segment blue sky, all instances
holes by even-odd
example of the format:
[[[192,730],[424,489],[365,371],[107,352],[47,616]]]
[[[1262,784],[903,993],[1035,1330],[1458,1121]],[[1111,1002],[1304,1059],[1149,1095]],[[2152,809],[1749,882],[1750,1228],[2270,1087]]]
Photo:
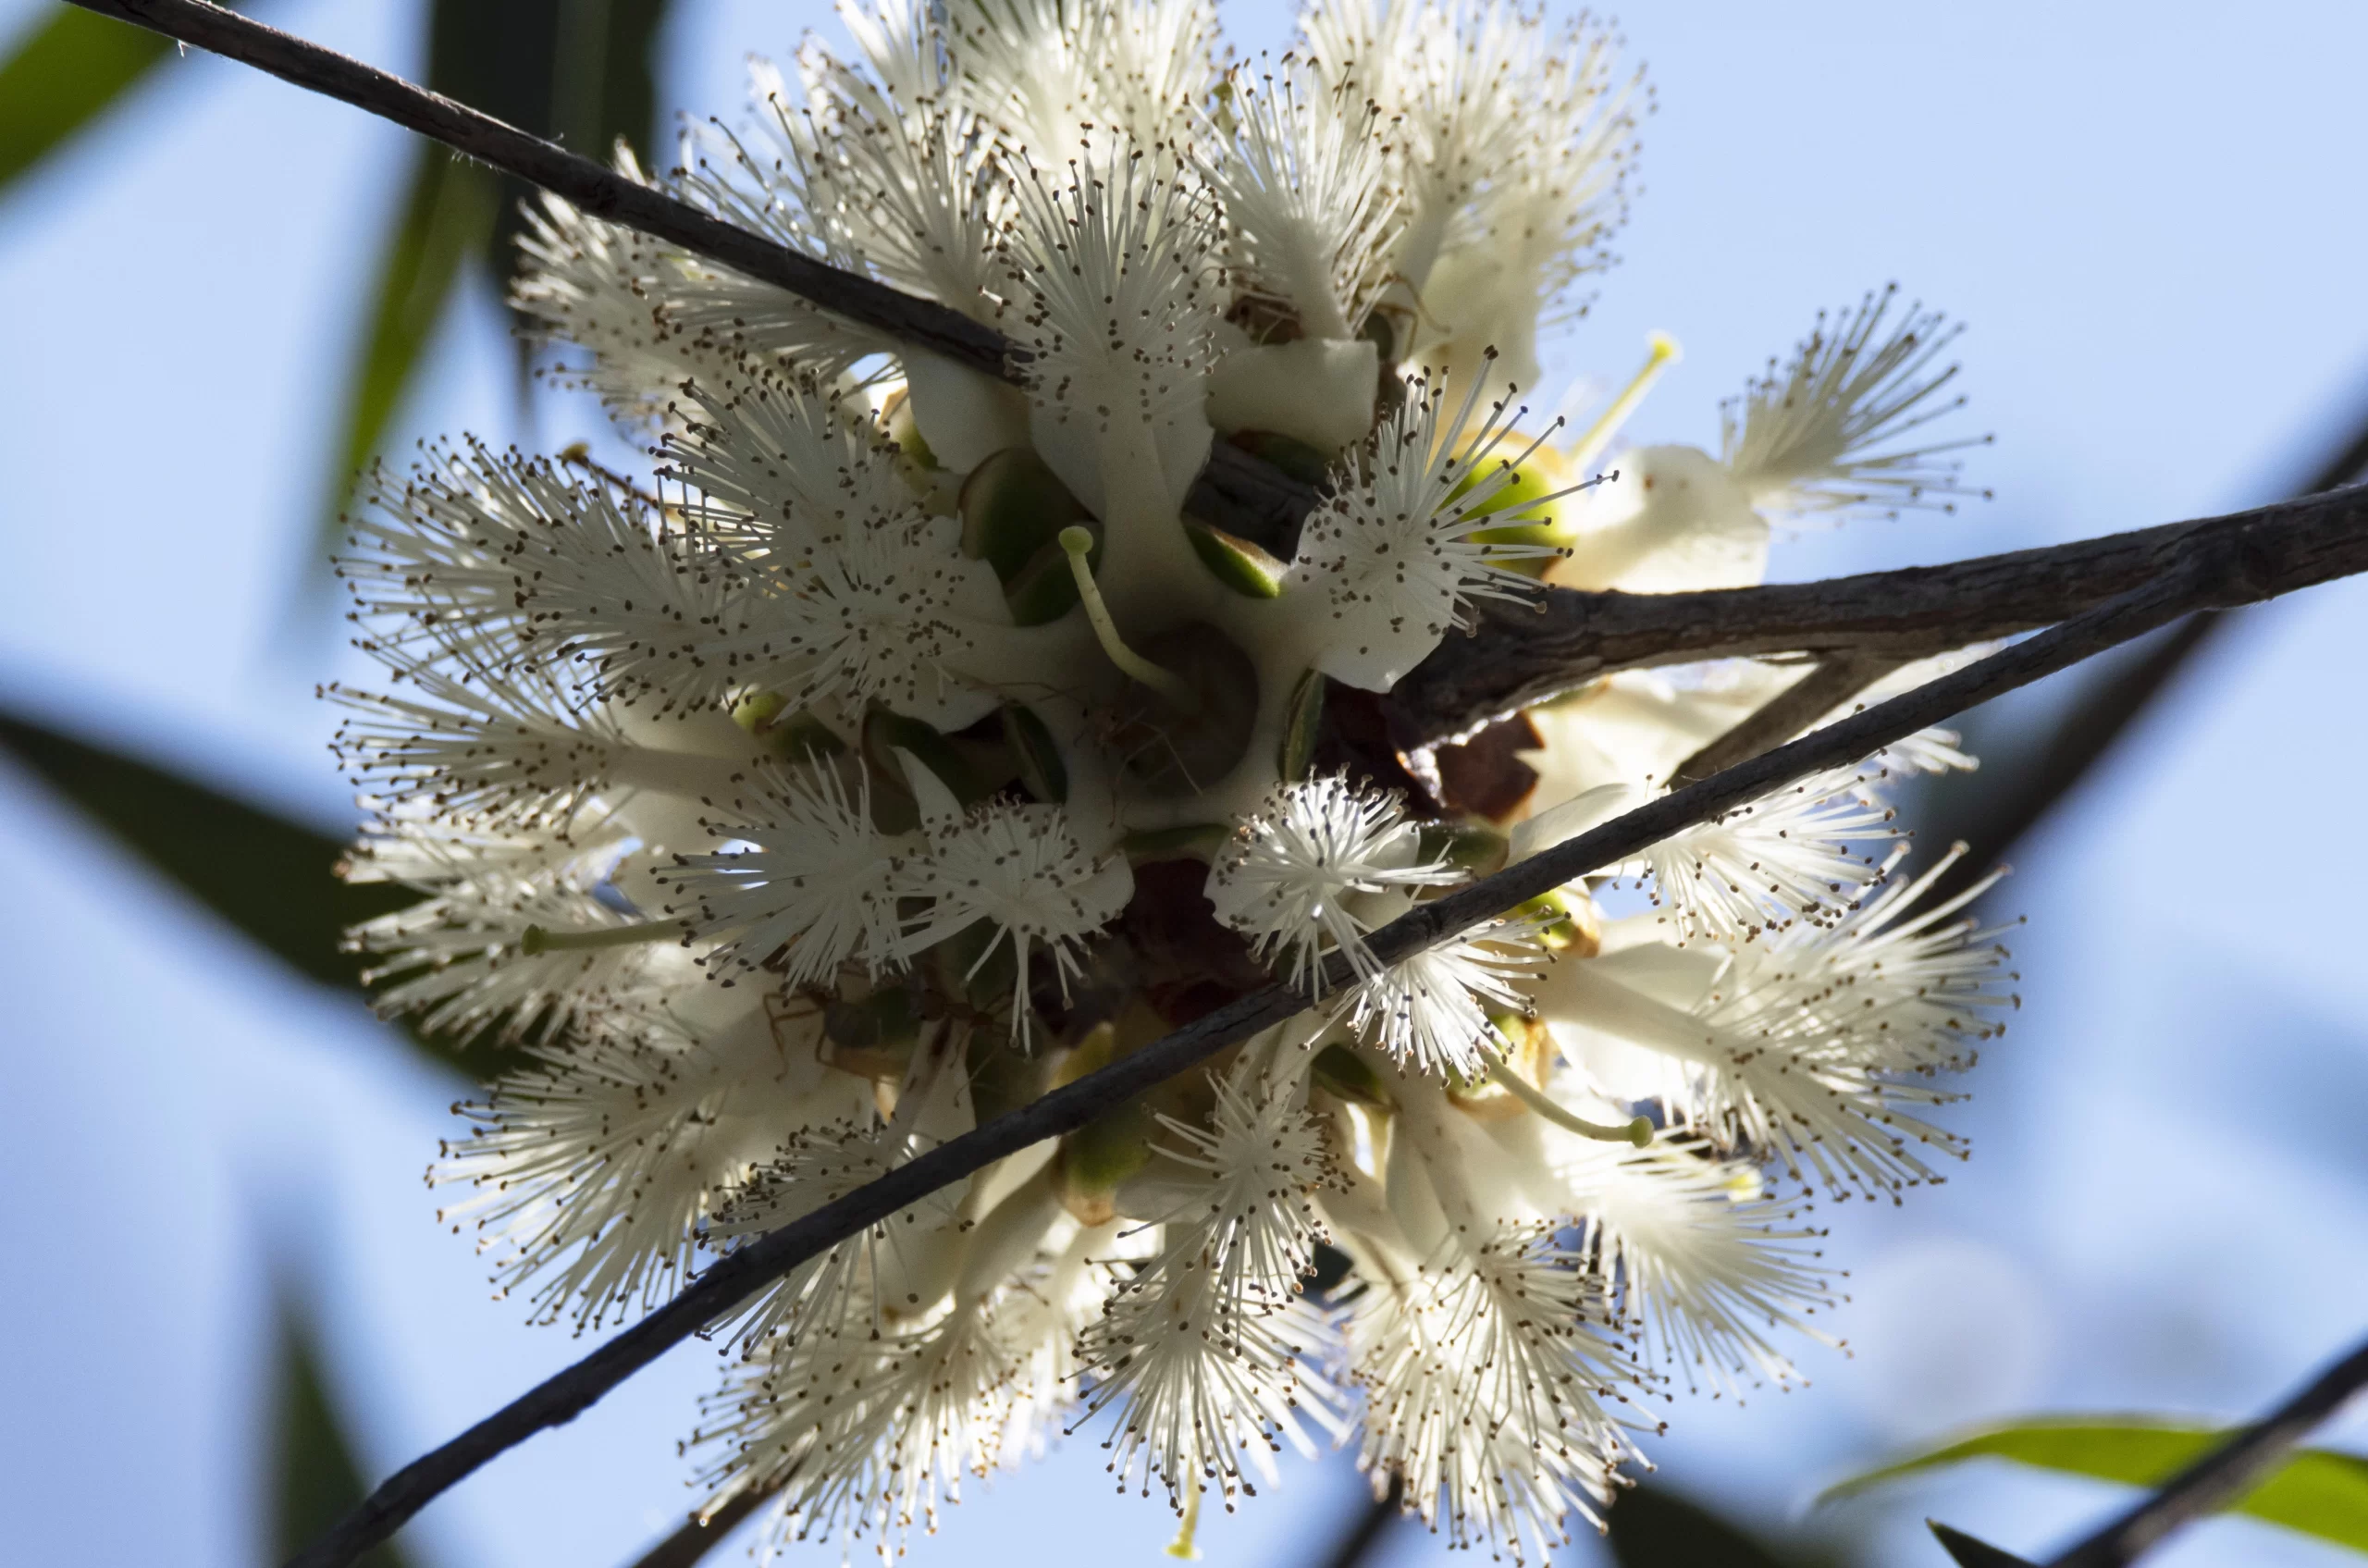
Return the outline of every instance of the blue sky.
[[[1656,327],[1688,350],[1631,428],[1639,439],[1715,440],[1717,401],[1830,307],[1889,280],[1967,320],[1967,428],[1996,432],[1973,471],[1999,498],[1956,517],[1863,525],[1779,548],[1787,577],[1950,557],[2226,511],[2277,494],[2368,401],[2367,212],[2354,197],[2368,130],[2368,7],[2331,4],[1928,6],[1639,5],[1622,19],[1657,86],[1638,209],[1596,308],[1549,359],[1572,375],[1622,377]],[[2368,1328],[2368,1015],[2351,918],[2368,854],[2349,819],[2359,791],[2366,591],[2342,585],[2256,613],[2021,858],[2023,1015],[1973,1081],[1974,1161],[1903,1210],[1821,1209],[1852,1277],[1848,1357],[1808,1352],[1815,1387],[1737,1408],[1682,1400],[1656,1455],[1671,1485],[1782,1517],[1832,1475],[1950,1421],[2030,1408],[2247,1410]],[[401,1462],[585,1348],[492,1302],[465,1244],[437,1230],[420,1181],[453,1088],[390,1045],[354,1006],[290,982],[168,895],[32,785],[0,771],[0,870],[16,912],[0,952],[13,1136],[0,1142],[0,1516],[25,1562],[253,1563],[253,1434],[269,1266],[318,1282],[340,1383],[376,1468]],[[336,827],[349,816],[312,685],[352,666],[328,636],[278,625],[322,485],[322,454],[403,133],[215,60],[192,58],[0,205],[0,696],[68,724],[157,754]],[[413,1534],[438,1568],[619,1562],[685,1502],[673,1445],[709,1372],[695,1348],[438,1503]],[[1111,1494],[1092,1439],[957,1509],[917,1563],[1040,1556],[1047,1525],[1148,1562],[1167,1536],[1163,1513]],[[449,323],[404,427],[560,444],[598,429],[590,407],[549,402],[521,425],[492,302],[472,299]],[[1967,1473],[1848,1516],[1886,1532],[1891,1562],[1939,1562],[1913,1521],[1932,1512],[2032,1549],[2111,1504],[2079,1483]],[[786,51],[819,6],[686,0],[667,43],[670,101],[730,114],[747,50]],[[1213,1562],[1293,1561],[1354,1506],[1355,1478],[1333,1460],[1208,1533]],[[424,6],[390,0],[282,0],[269,19],[401,71],[419,68]],[[2252,1526],[2219,1525],[2161,1557],[2169,1565],[2341,1561]],[[1279,42],[1278,12],[1236,5],[1228,21],[1250,48]],[[44,5],[0,0],[0,37]],[[1410,1529],[1388,1561],[1435,1555]]]

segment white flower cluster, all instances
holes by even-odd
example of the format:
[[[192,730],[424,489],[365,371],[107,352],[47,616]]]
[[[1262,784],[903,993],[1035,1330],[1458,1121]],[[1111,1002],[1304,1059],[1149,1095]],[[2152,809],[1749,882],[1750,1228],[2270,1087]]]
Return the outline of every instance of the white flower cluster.
[[[1575,442],[1511,435],[1550,326],[1622,216],[1641,92],[1606,33],[1504,0],[1320,0],[1293,55],[1221,70],[1207,0],[845,0],[855,53],[758,68],[751,122],[697,134],[664,188],[780,242],[992,325],[1028,356],[1015,387],[546,199],[518,301],[661,461],[652,480],[460,443],[379,484],[343,567],[385,693],[332,692],[352,712],[337,741],[371,813],[352,870],[416,889],[420,902],[359,929],[390,1011],[531,1050],[534,1065],[493,1085],[431,1174],[539,1315],[589,1326],[649,1306],[707,1259],[1280,976],[1310,994],[1307,1013],[1057,1142],[1013,1155],[782,1279],[734,1324],[735,1368],[697,1437],[712,1500],[769,1499],[771,1536],[873,1537],[887,1552],[976,1475],[1097,1417],[1112,1426],[1112,1470],[1193,1518],[1212,1489],[1229,1506],[1280,1445],[1355,1440],[1375,1481],[1460,1542],[1539,1555],[1610,1500],[1668,1365],[1722,1389],[1794,1376],[1780,1339],[1832,1302],[1803,1207],[1813,1191],[1895,1193],[1958,1147],[1929,1117],[2007,1001],[2000,948],[1902,880],[1884,778],[1970,762],[1938,733],[1690,831],[1438,950],[1385,965],[1366,939],[1396,915],[1652,796],[1688,756],[1799,676],[1781,662],[1612,676],[1425,762],[1373,741],[1372,706],[1488,598],[1756,582],[1774,515],[1917,504],[1959,493],[1948,445],[1927,442],[1946,333],[1881,298],[1827,326],[1730,409],[1722,448],[1628,451],[1615,482],[1588,482],[1671,344]],[[1322,479],[1318,507],[1290,537],[1195,512],[1194,485],[1218,442]]]

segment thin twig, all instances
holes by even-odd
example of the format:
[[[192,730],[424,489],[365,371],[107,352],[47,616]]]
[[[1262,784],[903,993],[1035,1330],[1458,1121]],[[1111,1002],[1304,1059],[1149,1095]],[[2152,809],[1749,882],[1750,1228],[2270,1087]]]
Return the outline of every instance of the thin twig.
[[[2169,1479],[2152,1496],[2091,1536],[2053,1559],[2048,1568],[2124,1568],[2177,1529],[2232,1504],[2263,1483],[2310,1432],[2336,1414],[2368,1384],[2368,1342],[2363,1342],[2261,1420],[2246,1427]]]
[[[1533,601],[1486,606],[1469,637],[1449,636],[1394,690],[1389,698],[1399,744],[1411,747],[1466,735],[1498,718],[1616,671],[1731,657],[1856,651],[1909,661],[2056,623],[2153,578],[2215,537],[2250,551],[2259,540],[2277,561],[2276,591],[2361,570],[2368,562],[2368,488],[2352,488],[2217,517],[1955,562],[1801,583],[1657,595],[1554,589]]]
[[[1749,653],[1857,650],[1905,659],[2073,616],[2054,630],[1905,696],[1714,775],[1486,881],[1418,908],[1373,935],[1373,952],[1389,963],[1811,772],[1848,761],[1967,706],[2025,684],[2197,608],[2251,601],[2368,567],[2360,495],[2350,491],[2324,501],[1941,568],[1717,596],[1548,595],[1538,618],[1491,642],[1483,660],[1449,657],[1420,671],[1398,701],[1400,722],[1417,742],[1440,738],[1615,668]],[[1124,1060],[958,1138],[722,1260],[678,1297],[567,1370],[391,1477],[295,1563],[345,1565],[460,1478],[538,1429],[570,1420],[611,1388],[785,1270],[998,1158],[1065,1131],[1226,1046],[1304,1010],[1304,997],[1275,986],[1228,1006]],[[850,321],[1004,379],[1018,379],[1023,356],[998,334],[956,311],[820,264],[438,94],[198,0],[70,0],[212,50],[396,121],[567,198],[590,215],[634,228],[790,292]],[[1221,443],[1190,504],[1221,522],[1230,507],[1227,475],[1269,515],[1295,524],[1314,493]]]
[[[1818,583],[1665,596],[1550,589],[1535,605],[1486,607],[1474,639],[1449,638],[1391,695],[1393,731],[1409,750],[1471,732],[1497,717],[1620,669],[1779,652],[1866,651],[1905,661],[2056,623],[2154,577],[2173,562],[2188,527],[2246,528],[2275,520],[2272,508],[2198,525],[2173,525],[2072,545]],[[849,321],[1007,380],[1018,377],[1024,355],[993,329],[949,307],[822,264],[500,121],[378,69],[200,0],[73,0],[69,2],[207,49],[388,118],[564,197],[589,214],[624,225],[799,296]],[[1234,533],[1267,543],[1292,537],[1317,492],[1225,441],[1215,442],[1185,509]]]
[[[1304,994],[1277,984],[1239,999],[1122,1059],[920,1154],[906,1165],[723,1257],[672,1300],[587,1356],[392,1475],[337,1527],[291,1562],[290,1568],[343,1568],[452,1485],[538,1430],[565,1423],[674,1345],[699,1333],[774,1278],[926,1197],[1030,1144],[1067,1133],[1232,1044],[1297,1016],[1310,1006]],[[1392,965],[1589,872],[1622,862],[1684,828],[1716,817],[1807,775],[1848,763],[1964,709],[2060,670],[2194,610],[2263,598],[2290,575],[2289,563],[2258,538],[2208,533],[2161,578],[2009,648],[1659,799],[1484,880],[1417,907],[1373,933],[1368,945],[1380,963]],[[1352,979],[1344,957],[1335,954],[1328,983],[1336,991]]]
[[[201,0],[68,0],[83,8],[130,22],[248,65],[313,92],[342,101],[442,142],[463,154],[560,195],[592,216],[632,228],[784,290],[848,320],[1005,379],[1015,375],[1003,337],[949,307],[914,297],[792,251],[488,115],[343,55]]]
[[[2016,857],[2018,845],[2088,778],[2131,728],[2209,648],[2216,647],[2241,618],[2237,612],[2207,610],[2171,628],[2122,666],[2092,677],[2071,707],[2050,722],[2045,737],[1986,773],[1978,791],[1967,781],[1951,781],[1932,803],[1939,815],[1923,822],[1935,842],[1966,841],[1975,852],[1943,873],[1932,895],[1942,900],[1970,885],[1990,863]],[[2361,421],[2351,436],[2292,492],[2297,499],[2336,490],[2368,470],[2368,420]]]
[[[1808,673],[1678,765],[1668,781],[1673,786],[1695,783],[1796,735],[1899,666],[1892,658],[1853,650],[1833,654],[1820,661]]]
[[[856,273],[839,269],[729,222],[516,127],[346,56],[200,0],[68,0],[82,8],[127,21],[235,60],[383,117],[560,196],[596,217],[628,227],[792,294],[850,322],[1001,379],[1018,382],[1028,355],[995,330],[943,303],[909,295]],[[1315,490],[1227,442],[1218,441],[1187,498],[1187,510],[1229,532],[1270,545],[1291,538],[1316,499]]]
[[[2198,525],[2175,525],[2062,547],[1817,583],[1671,596],[1549,590],[1530,607],[1488,607],[1473,639],[1449,639],[1393,693],[1394,724],[1410,747],[1468,733],[1490,720],[1618,669],[1772,652],[1866,650],[1904,661],[2057,622],[2160,574],[2189,527],[2249,528],[2279,512],[2270,508]],[[1009,380],[1025,356],[992,329],[946,306],[904,293],[783,247],[497,119],[334,52],[199,0],[73,0],[69,2],[208,49],[388,118],[562,196],[592,215],[630,227],[796,294],[852,322]],[[1187,509],[1244,536],[1264,539],[1290,533],[1316,498],[1314,490],[1221,440],[1187,500]]]

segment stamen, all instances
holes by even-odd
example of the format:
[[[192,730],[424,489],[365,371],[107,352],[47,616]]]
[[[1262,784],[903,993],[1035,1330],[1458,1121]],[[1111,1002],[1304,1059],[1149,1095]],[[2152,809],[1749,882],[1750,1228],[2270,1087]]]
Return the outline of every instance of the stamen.
[[[591,950],[680,938],[684,930],[678,922],[652,921],[629,925],[585,930],[554,932],[538,925],[527,925],[518,944],[523,956],[533,957],[554,951]]]
[[[1598,1124],[1582,1118],[1560,1105],[1511,1068],[1506,1062],[1499,1060],[1491,1065],[1489,1077],[1548,1120],[1584,1137],[1606,1142],[1628,1142],[1639,1148],[1650,1146],[1654,1132],[1653,1123],[1640,1115],[1623,1125]]]
[[[1180,677],[1135,653],[1123,642],[1093,580],[1086,560],[1094,544],[1091,532],[1082,526],[1073,525],[1062,529],[1057,540],[1068,558],[1069,567],[1097,640],[1112,662],[1129,677],[1159,693],[1181,712],[1196,713],[1201,706],[1197,692]]]
[[[1648,359],[1619,395],[1565,455],[1573,469],[1583,469],[1600,455],[1662,373],[1683,356],[1681,347],[1672,336],[1658,330],[1650,333]]]

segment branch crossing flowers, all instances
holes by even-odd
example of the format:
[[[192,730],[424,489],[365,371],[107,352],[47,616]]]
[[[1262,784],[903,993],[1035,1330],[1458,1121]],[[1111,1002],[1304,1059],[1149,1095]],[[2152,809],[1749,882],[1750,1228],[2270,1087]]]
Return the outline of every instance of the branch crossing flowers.
[[[566,367],[659,455],[648,480],[458,441],[376,481],[343,569],[383,690],[331,689],[367,816],[353,871],[416,887],[425,902],[357,930],[390,1012],[529,1044],[535,1064],[486,1091],[430,1176],[535,1314],[588,1327],[651,1308],[707,1260],[1284,975],[1307,995],[1302,1015],[802,1265],[732,1323],[732,1368],[693,1436],[709,1510],[765,1496],[771,1533],[900,1543],[980,1475],[1087,1422],[1110,1425],[1114,1473],[1193,1521],[1271,1481],[1276,1447],[1338,1440],[1455,1542],[1535,1557],[1599,1513],[1659,1428],[1642,1401],[1674,1377],[1724,1389],[1794,1377],[1785,1342],[1834,1306],[1808,1216],[1818,1194],[1899,1195],[1963,1148],[1935,1117],[2012,998],[2004,949],[1906,873],[1883,791],[1893,772],[1968,762],[1940,733],[1705,823],[1438,947],[1385,963],[1364,939],[1398,917],[1663,791],[1676,765],[1799,667],[1753,663],[1611,677],[1508,722],[1512,742],[1431,767],[1358,722],[1484,602],[1527,604],[1545,584],[1664,590],[1757,582],[1775,519],[1942,504],[1959,493],[1939,318],[1877,295],[1814,334],[1729,410],[1720,448],[1618,448],[1620,426],[1676,352],[1667,339],[1574,441],[1536,418],[1547,345],[1625,215],[1644,90],[1608,33],[1507,4],[1316,5],[1287,57],[1219,69],[1214,13],[1193,0],[848,6],[853,52],[756,68],[748,121],[692,132],[672,174],[618,168],[807,255],[937,302],[1027,352],[1025,387],[831,316],[798,298],[546,197],[529,225],[519,299]],[[1186,499],[1220,442],[1322,482],[1326,498],[1296,533],[1247,538],[1192,513]]]

